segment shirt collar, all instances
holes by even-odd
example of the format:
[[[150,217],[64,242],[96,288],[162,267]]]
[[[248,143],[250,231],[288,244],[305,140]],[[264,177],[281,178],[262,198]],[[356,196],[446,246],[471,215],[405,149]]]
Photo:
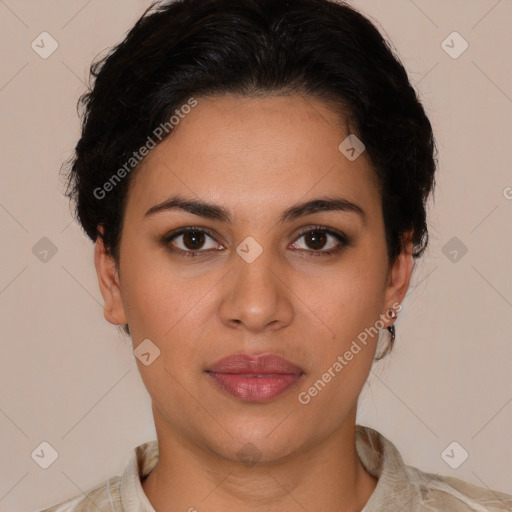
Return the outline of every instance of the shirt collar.
[[[136,447],[132,453],[131,457],[122,474],[121,481],[121,495],[122,507],[124,512],[156,512],[150,502],[143,490],[141,480],[147,476],[157,464],[159,455],[157,440],[152,440]]]
[[[378,479],[377,486],[361,512],[396,512],[402,510],[413,510],[419,496],[419,486],[412,481],[401,456],[396,447],[380,433],[372,428],[356,424],[356,449],[361,462],[367,471]],[[143,490],[141,481],[151,472],[158,462],[158,442],[154,440],[141,444],[135,448],[123,472],[121,479],[121,497],[124,512],[155,512]]]
[[[361,512],[396,512],[410,510],[415,510],[418,502],[420,486],[414,480],[408,471],[400,454],[396,447],[380,433],[372,428],[356,424],[356,449],[362,464],[370,474],[378,478],[377,486]]]

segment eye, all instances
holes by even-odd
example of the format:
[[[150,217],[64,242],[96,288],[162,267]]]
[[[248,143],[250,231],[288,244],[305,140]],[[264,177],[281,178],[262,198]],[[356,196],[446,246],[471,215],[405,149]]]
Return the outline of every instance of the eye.
[[[225,248],[214,241],[213,236],[203,229],[195,227],[182,228],[163,237],[161,241],[162,245],[167,248],[172,252],[189,257],[197,257],[211,249],[217,250]],[[350,244],[349,238],[343,233],[333,229],[320,226],[316,226],[303,231],[299,236],[297,240],[304,238],[306,246],[297,242],[293,244],[294,250],[306,251],[315,256],[325,256],[337,253],[345,246]],[[326,248],[324,247],[331,237],[331,242]],[[210,247],[205,243],[210,239]]]
[[[304,231],[300,234],[298,240],[304,237],[305,244],[308,246],[296,247],[296,249],[309,251],[313,256],[321,256],[330,255],[339,252],[344,246],[349,245],[349,238],[343,233],[333,229],[320,226],[316,226]],[[329,239],[329,237],[334,240],[334,245],[332,239],[330,244],[326,249],[322,250],[325,246]],[[298,242],[296,242],[292,245],[297,246]]]
[[[191,227],[187,227],[165,236],[162,240],[162,244],[167,247],[173,252],[181,253],[185,256],[189,256],[193,257],[202,252],[206,252],[207,249],[215,249],[218,244],[214,243],[208,247],[204,248],[205,240],[209,239],[213,241],[213,239],[207,232],[202,229]],[[178,242],[173,241],[178,240]]]

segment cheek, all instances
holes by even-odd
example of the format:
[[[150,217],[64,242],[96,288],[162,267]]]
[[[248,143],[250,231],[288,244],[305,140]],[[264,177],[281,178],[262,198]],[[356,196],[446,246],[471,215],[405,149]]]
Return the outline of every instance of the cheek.
[[[212,302],[215,296],[213,289],[219,278],[212,273],[203,275],[202,278],[186,280],[176,275],[176,270],[154,261],[149,265],[134,257],[126,264],[125,273],[126,278],[123,282],[123,300],[134,347],[145,339],[150,339],[160,350],[166,368],[174,372],[185,373],[189,372],[199,359],[197,354],[212,326],[215,310]]]
[[[137,237],[127,231],[124,236],[122,248],[124,258],[121,259],[121,286],[124,306],[131,332],[143,337],[160,336],[172,327],[173,323],[177,323],[184,301],[184,286],[170,273],[170,269],[165,259],[160,253],[150,249],[147,243],[137,243]],[[132,336],[135,342],[137,342],[136,336]]]
[[[379,318],[384,297],[384,283],[381,273],[371,265],[359,267],[355,265],[345,272],[341,271],[329,281],[329,286],[324,288],[321,299],[324,305],[324,310],[333,331],[338,332],[346,339],[346,335],[357,336],[358,332],[374,324]],[[320,303],[320,296],[316,299]]]
[[[355,400],[365,381],[371,368],[379,335],[379,324],[375,324],[380,318],[383,299],[383,278],[373,262],[373,266],[368,265],[365,272],[356,265],[352,267],[353,271],[340,273],[323,292],[323,309],[318,309],[322,319],[331,331],[315,349],[315,370],[311,380],[321,379],[329,382],[327,392],[322,392],[325,400]],[[330,370],[331,374],[325,374]]]
[[[306,388],[298,402],[308,408],[303,410],[312,414],[324,415],[327,422],[336,422],[356,404],[358,397],[372,367],[379,331],[375,326],[381,312],[382,292],[380,281],[376,281],[375,275],[368,272],[341,276],[342,281],[336,286],[331,285],[327,292],[323,292],[324,308],[319,310],[323,320],[331,331],[330,336],[319,338],[309,360],[314,361]],[[332,408],[331,412],[327,412],[325,408]]]

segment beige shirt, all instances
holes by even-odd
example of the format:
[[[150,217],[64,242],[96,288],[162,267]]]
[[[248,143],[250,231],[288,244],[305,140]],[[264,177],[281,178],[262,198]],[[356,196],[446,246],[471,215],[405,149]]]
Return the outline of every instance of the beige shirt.
[[[479,512],[512,511],[512,495],[502,493],[477,486],[456,478],[423,472],[416,468],[404,464],[403,459],[394,445],[377,431],[368,427],[356,425],[356,448],[361,461],[369,473],[378,478],[378,484],[361,512],[443,512],[460,512],[475,511]],[[141,479],[150,473],[158,461],[158,441],[149,441],[135,448],[122,474],[111,478],[82,495],[41,512],[156,512],[142,489]]]

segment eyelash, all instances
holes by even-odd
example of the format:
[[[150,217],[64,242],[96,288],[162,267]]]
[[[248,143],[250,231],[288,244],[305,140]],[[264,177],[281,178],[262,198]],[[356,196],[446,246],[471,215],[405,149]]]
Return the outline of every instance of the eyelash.
[[[343,247],[350,245],[350,239],[343,233],[333,229],[320,226],[313,226],[303,231],[297,236],[296,240],[298,240],[305,235],[312,232],[322,232],[332,236],[337,239],[341,246],[326,251],[318,250],[305,250],[315,257],[322,256],[329,256],[341,251]],[[191,226],[191,227],[182,228],[166,235],[161,239],[161,244],[172,252],[179,255],[192,258],[200,256],[208,251],[185,251],[181,249],[171,248],[170,245],[171,241],[180,236],[191,232],[198,233],[203,233],[214,239],[213,235],[203,228],[195,227]]]

